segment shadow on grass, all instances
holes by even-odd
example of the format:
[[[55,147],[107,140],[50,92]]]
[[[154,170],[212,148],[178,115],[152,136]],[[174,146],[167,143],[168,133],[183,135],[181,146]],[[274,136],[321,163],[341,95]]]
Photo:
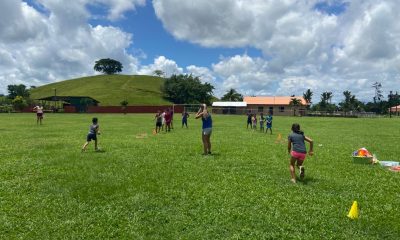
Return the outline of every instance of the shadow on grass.
[[[307,177],[307,176],[301,181],[302,180],[298,180],[298,183],[302,183],[303,185],[307,185],[312,184],[318,182],[318,179],[317,179],[313,177]]]

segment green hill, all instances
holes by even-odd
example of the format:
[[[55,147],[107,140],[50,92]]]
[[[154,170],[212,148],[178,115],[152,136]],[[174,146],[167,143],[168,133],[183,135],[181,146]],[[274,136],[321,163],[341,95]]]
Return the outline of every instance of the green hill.
[[[38,87],[31,90],[31,97],[35,99],[52,96],[54,96],[54,89],[56,89],[57,96],[89,96],[99,101],[101,106],[120,105],[120,102],[126,99],[130,105],[157,105],[172,104],[163,98],[160,88],[162,86],[164,79],[159,77],[136,75],[97,75],[58,82]]]

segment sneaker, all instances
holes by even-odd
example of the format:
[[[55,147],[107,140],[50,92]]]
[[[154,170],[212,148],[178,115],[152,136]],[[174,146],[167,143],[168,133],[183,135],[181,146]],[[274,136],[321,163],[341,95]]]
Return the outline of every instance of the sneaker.
[[[303,180],[305,175],[305,168],[302,166],[298,167],[300,168],[300,179]]]
[[[296,180],[295,179],[291,179],[291,182],[295,184],[296,182]]]

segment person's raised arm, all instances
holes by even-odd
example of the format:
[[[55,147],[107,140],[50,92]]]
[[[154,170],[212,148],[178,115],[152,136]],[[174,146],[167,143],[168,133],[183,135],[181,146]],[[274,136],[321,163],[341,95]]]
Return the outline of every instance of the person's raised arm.
[[[305,137],[305,141],[309,142],[310,146],[309,153],[308,153],[311,157],[313,154],[313,140],[311,138],[307,137]]]

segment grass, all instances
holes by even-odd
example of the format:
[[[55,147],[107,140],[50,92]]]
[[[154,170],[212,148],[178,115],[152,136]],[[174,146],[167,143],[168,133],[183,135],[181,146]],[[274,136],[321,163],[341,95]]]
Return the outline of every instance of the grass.
[[[157,105],[172,104],[163,98],[160,88],[163,84],[163,78],[151,76],[127,75],[98,75],[96,76],[86,77],[58,82],[38,87],[32,90],[31,91],[31,97],[35,99],[52,96],[54,96],[54,89],[56,89],[58,96],[89,96],[99,101],[101,106],[120,106],[120,104],[123,100],[127,100],[130,105]]]
[[[27,239],[102,239],[107,238],[130,239],[370,239],[400,239],[400,193],[399,189],[400,175],[376,166],[353,164],[350,156],[353,150],[365,146],[382,160],[399,160],[398,135],[399,119],[362,119],[274,117],[274,135],[268,135],[245,129],[246,116],[213,116],[214,128],[212,137],[213,155],[203,157],[200,136],[200,121],[189,117],[189,129],[181,129],[176,118],[174,131],[167,134],[152,135],[153,115],[97,115],[102,133],[99,137],[99,145],[104,152],[94,152],[92,143],[84,154],[80,152],[80,146],[84,143],[92,115],[66,114],[46,114],[43,126],[37,126],[33,114],[1,114],[0,122],[0,239],[22,238]],[[292,122],[299,122],[304,130],[316,143],[315,156],[306,159],[306,177],[303,183],[291,184],[288,166],[287,145],[274,143],[279,132],[286,138]],[[354,199],[360,204],[360,218],[354,222],[346,217]]]

